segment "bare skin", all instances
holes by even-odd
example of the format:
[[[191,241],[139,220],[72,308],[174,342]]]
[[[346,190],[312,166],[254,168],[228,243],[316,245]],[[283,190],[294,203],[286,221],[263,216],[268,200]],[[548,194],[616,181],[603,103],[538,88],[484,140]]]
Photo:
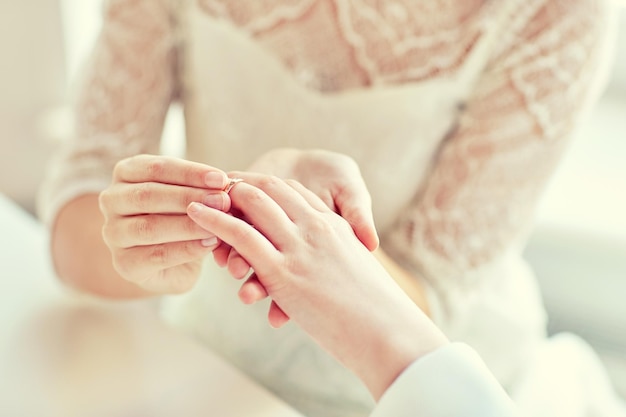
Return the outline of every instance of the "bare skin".
[[[198,276],[202,259],[218,246],[211,235],[197,228],[186,215],[186,206],[194,200],[223,211],[230,210],[230,200],[222,190],[228,182],[226,174],[215,168],[179,159],[142,155],[122,161],[116,167],[111,186],[100,194],[86,194],[71,201],[60,210],[52,234],[52,254],[57,273],[65,283],[81,291],[108,298],[125,299],[185,292],[193,286]],[[420,308],[426,311],[428,307],[418,280],[398,265],[380,249],[371,213],[371,200],[355,163],[343,155],[322,151],[275,150],[265,155],[251,166],[251,170],[270,171],[284,178],[304,179],[305,185],[321,198],[328,207],[341,213],[351,225],[359,240],[370,250],[374,250],[379,260]],[[231,275],[241,277],[248,273],[250,266],[226,245],[220,245],[215,257],[219,264],[228,265]],[[249,303],[266,294],[260,290],[247,293]],[[238,176],[254,175],[249,173],[232,173]]]
[[[220,210],[230,210],[230,199],[222,190],[228,180],[223,172],[208,166],[177,159],[142,155],[122,161],[116,165],[111,186],[99,195],[91,194],[74,199],[61,210],[52,233],[52,252],[58,275],[68,284],[80,290],[110,298],[136,298],[168,293],[179,293],[189,290],[194,284],[200,271],[201,259],[219,245],[217,239],[193,223],[186,214],[186,206],[192,201],[198,201]]]
[[[271,324],[277,327],[283,323],[282,314],[286,314],[363,381],[377,400],[403,370],[418,358],[448,343],[445,337],[419,308],[403,292],[378,261],[357,238],[347,221],[329,209],[325,203],[299,183],[268,176],[252,176],[253,185],[243,182],[234,187],[231,193],[232,202],[242,219],[209,208],[199,203],[191,203],[188,209],[189,216],[203,228],[215,234],[238,252],[255,271],[255,275],[243,282],[240,295],[262,286],[273,302],[267,317]]]

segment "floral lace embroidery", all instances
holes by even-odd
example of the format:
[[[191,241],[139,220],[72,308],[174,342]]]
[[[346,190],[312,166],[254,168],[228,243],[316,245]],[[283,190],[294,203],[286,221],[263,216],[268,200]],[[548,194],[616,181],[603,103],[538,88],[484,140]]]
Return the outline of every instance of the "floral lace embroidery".
[[[511,249],[512,242],[526,231],[533,216],[532,212],[547,181],[557,164],[569,137],[582,114],[597,96],[599,67],[607,58],[605,45],[606,31],[602,23],[607,21],[607,8],[594,1],[546,1],[538,0],[521,4],[508,27],[515,29],[504,38],[486,74],[482,77],[458,122],[457,128],[444,145],[427,183],[386,239],[387,244],[423,274],[439,289],[461,283],[470,276]],[[456,284],[443,277],[455,277]]]
[[[459,2],[445,0],[426,2],[402,1],[389,2],[370,0],[335,0],[340,26],[346,40],[353,48],[358,62],[369,75],[372,83],[417,81],[458,68],[463,59],[479,35],[483,0],[476,0]]]
[[[341,49],[350,59],[352,66],[350,73],[362,72],[367,75],[362,84],[366,85],[417,81],[452,71],[461,65],[466,55],[480,35],[484,18],[492,7],[484,8],[485,0],[472,0],[459,3],[451,0],[442,0],[426,2],[402,1],[388,2],[377,0],[304,0],[291,2],[285,7],[285,2],[270,0],[244,4],[225,0],[199,0],[204,10],[212,16],[227,20],[257,36],[265,30],[280,31],[290,21],[298,19],[306,20],[309,24],[303,27],[310,32],[296,35],[311,41],[320,35],[314,32],[325,29],[339,33],[341,37],[333,39],[332,50]],[[294,60],[285,56],[280,44],[271,48],[273,53],[287,61]],[[344,68],[336,68],[333,77],[350,76],[341,74]],[[320,53],[317,59],[324,63],[324,56]]]
[[[487,73],[479,80],[454,132],[444,142],[423,188],[384,240],[388,248],[422,274],[444,284],[447,277],[463,278],[505,252],[532,217],[532,210],[578,119],[593,97],[598,65],[602,64],[607,16],[605,3],[595,0],[512,0],[518,5],[491,57]],[[48,203],[48,218],[66,201],[73,197],[67,190],[93,177],[106,178],[117,160],[138,152],[156,152],[165,115],[176,88],[176,42],[168,0],[109,0],[106,7],[105,25],[86,72],[78,100],[76,139],[57,162],[55,176],[48,179],[42,200]],[[340,90],[358,83],[411,81],[420,77],[436,77],[460,64],[475,38],[480,35],[480,20],[501,2],[488,2],[485,10],[477,11],[480,1],[400,1],[393,3],[370,0],[328,0],[272,1],[247,2],[200,0],[205,11],[242,23],[280,56],[280,40],[294,36],[315,37],[315,32],[337,37],[334,49],[352,60],[353,66],[339,65],[328,76],[339,74],[330,88]],[[299,67],[319,69],[333,64],[317,50],[306,56],[303,48]],[[318,29],[300,35],[290,19],[315,19],[306,27]],[[442,16],[432,23],[426,16],[436,8]],[[266,39],[272,32],[278,33],[272,43]]]
[[[251,33],[257,33],[271,28],[283,21],[287,21],[296,19],[303,15],[317,0],[291,0],[287,1],[277,0],[260,0],[241,2],[235,2],[227,0],[198,0],[200,6],[208,13],[213,16],[232,21],[240,28]]]

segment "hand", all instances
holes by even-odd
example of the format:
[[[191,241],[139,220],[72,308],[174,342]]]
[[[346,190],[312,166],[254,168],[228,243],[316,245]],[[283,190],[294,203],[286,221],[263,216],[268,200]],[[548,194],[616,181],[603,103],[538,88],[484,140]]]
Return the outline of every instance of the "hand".
[[[120,161],[114,169],[112,184],[99,195],[100,210],[104,214],[103,238],[112,255],[114,268],[123,278],[155,293],[179,293],[189,290],[195,284],[201,268],[201,259],[217,247],[219,242],[215,235],[200,227],[187,216],[186,209],[190,202],[199,201],[218,210],[229,211],[231,199],[222,191],[228,180],[224,172],[206,165],[174,158],[146,155],[140,155]]]
[[[327,207],[341,215],[350,225],[361,242],[371,251],[375,250],[378,246],[379,242],[372,214],[371,198],[356,162],[346,155],[330,151],[318,150],[277,149],[266,153],[259,158],[248,168],[248,172],[254,172],[271,175],[284,179],[294,179],[306,187],[321,199]],[[243,174],[238,172],[231,175],[243,178]]]
[[[232,205],[246,221],[193,202],[188,208],[188,215],[206,230],[212,232],[235,249],[253,268],[256,275],[243,284],[264,288],[277,306],[294,320],[322,346],[362,378],[376,398],[382,393],[402,370],[418,357],[441,346],[447,340],[395,283],[376,259],[356,237],[348,222],[336,214],[317,196],[295,181],[286,182],[274,177],[252,177],[255,186],[243,181],[231,190]],[[276,319],[271,309],[269,316],[270,324]]]
[[[285,179],[295,179],[315,194],[332,210],[340,214],[351,226],[355,234],[371,252],[378,247],[379,241],[373,219],[371,205],[371,198],[355,161],[349,157],[339,153],[322,150],[277,149],[268,152],[261,156],[248,168],[248,172],[231,172],[229,176],[241,178],[249,182],[258,173],[269,174]],[[221,245],[214,253],[215,262],[222,267],[227,266],[230,274],[239,279],[249,274],[250,267],[247,262],[227,245]],[[244,297],[250,303],[267,295],[261,287],[254,290],[249,289]],[[283,314],[283,320],[287,321],[288,317]]]

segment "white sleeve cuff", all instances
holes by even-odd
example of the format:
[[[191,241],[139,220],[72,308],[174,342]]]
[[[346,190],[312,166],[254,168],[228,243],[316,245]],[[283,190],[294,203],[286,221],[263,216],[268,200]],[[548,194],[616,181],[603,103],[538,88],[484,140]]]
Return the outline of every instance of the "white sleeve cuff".
[[[475,351],[465,344],[451,343],[417,360],[402,373],[385,393],[370,417],[461,417],[465,416],[498,417],[518,416],[513,403],[500,385],[486,367]]]

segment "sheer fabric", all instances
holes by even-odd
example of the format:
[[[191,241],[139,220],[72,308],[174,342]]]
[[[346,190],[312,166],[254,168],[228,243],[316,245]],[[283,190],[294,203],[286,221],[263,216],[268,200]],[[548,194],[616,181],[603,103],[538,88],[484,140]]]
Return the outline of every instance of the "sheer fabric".
[[[442,150],[407,213],[399,219],[390,239],[404,256],[427,276],[461,275],[486,263],[504,249],[529,218],[540,191],[561,154],[563,145],[596,90],[594,84],[603,57],[606,9],[599,1],[520,1],[507,17],[506,27],[490,54],[488,67],[472,91],[447,139],[441,138]],[[220,19],[225,19],[247,32],[285,66],[298,82],[313,90],[334,93],[352,89],[418,83],[449,76],[460,67],[485,30],[485,21],[507,2],[403,1],[302,0],[287,2],[269,0],[247,3],[213,0],[200,0],[201,10]],[[81,165],[104,183],[108,180],[111,165],[123,156],[139,152],[156,152],[166,111],[176,92],[179,36],[173,24],[180,1],[111,0],[107,3],[104,29],[82,82],[77,103],[77,130],[74,145],[85,153],[73,151],[72,160],[92,152],[96,159]],[[84,176],[76,173],[76,167],[70,163],[61,173],[68,178],[61,188]],[[44,199],[44,211],[50,219],[56,210],[48,210],[51,199]]]
[[[77,100],[75,137],[57,157],[41,195],[41,215],[51,225],[60,206],[81,193],[101,191],[108,184],[114,163],[128,155],[157,152],[165,116],[172,100],[180,99],[185,106],[188,157],[226,169],[245,169],[259,154],[276,146],[321,147],[346,153],[357,159],[373,197],[375,215],[385,250],[425,282],[435,320],[452,339],[465,341],[476,349],[503,384],[512,386],[544,336],[545,319],[536,285],[520,254],[536,204],[572,133],[601,87],[611,37],[610,10],[606,0],[419,1],[345,0],[311,0],[238,2],[223,0],[110,0],[105,4],[105,25],[81,81]],[[185,325],[202,334],[209,302],[219,306],[226,301],[199,288],[177,311],[195,323]],[[204,336],[208,343],[246,370],[253,366],[233,331],[230,345],[219,338],[229,331],[215,328]],[[354,414],[342,409],[337,415],[362,415],[367,408],[366,394],[357,389],[346,394],[356,403]],[[276,391],[289,397],[272,377],[283,364],[254,375]],[[261,333],[248,341],[252,352],[266,336]],[[305,336],[293,336],[293,347],[308,344]],[[318,414],[333,415],[327,408]]]

